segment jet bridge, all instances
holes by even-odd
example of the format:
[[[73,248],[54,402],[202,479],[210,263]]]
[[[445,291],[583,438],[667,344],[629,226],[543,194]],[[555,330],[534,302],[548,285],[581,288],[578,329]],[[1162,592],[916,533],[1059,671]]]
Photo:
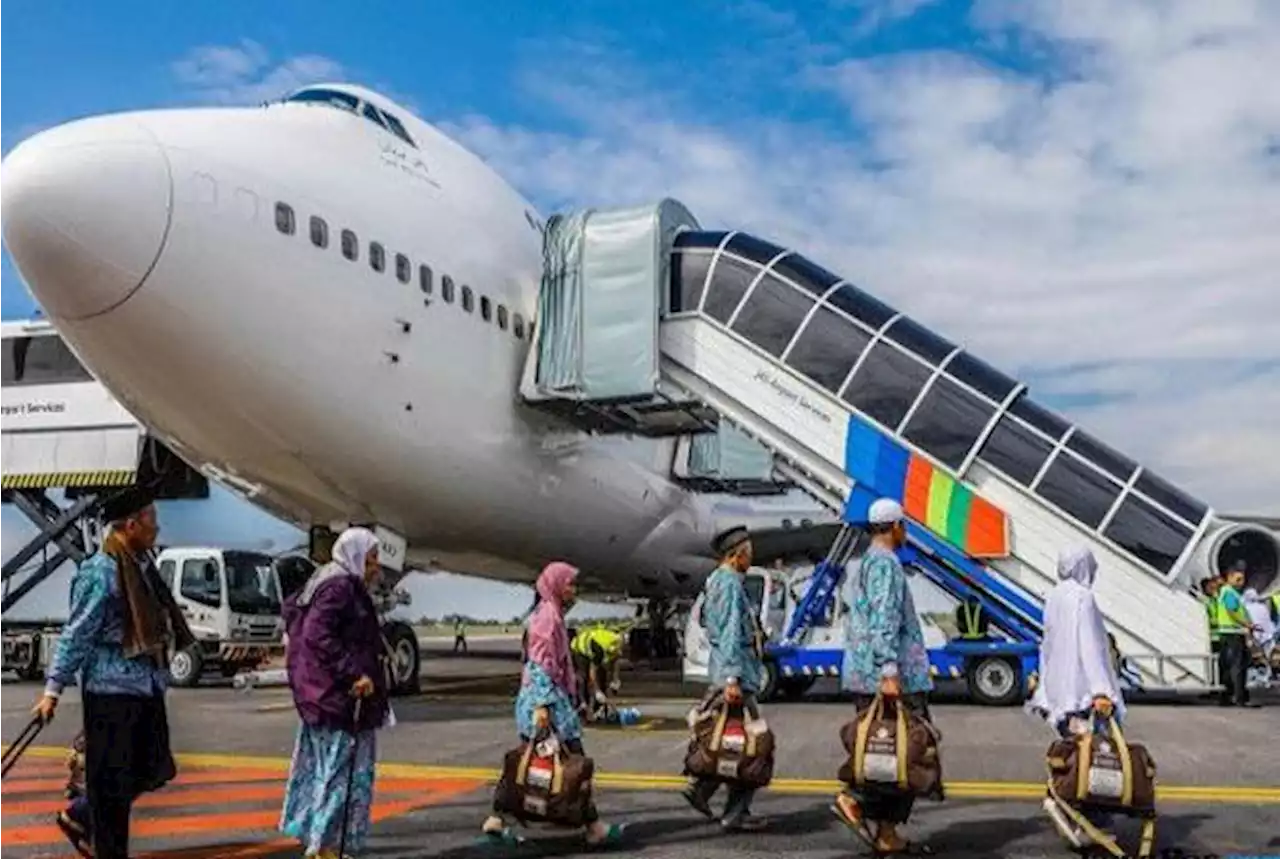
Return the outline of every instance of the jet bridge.
[[[1152,687],[1211,686],[1214,672],[1204,612],[1194,591],[1196,579],[1229,563],[1228,555],[1276,559],[1278,534],[1257,524],[1224,521],[1208,506],[1032,400],[1025,386],[798,253],[741,232],[703,230],[684,206],[669,200],[648,208],[558,216],[549,224],[538,330],[521,387],[522,398],[589,431],[692,436],[729,424],[767,448],[773,456],[773,479],[792,482],[851,522],[860,522],[874,497],[896,497],[908,512],[912,545],[955,582],[1015,610],[1038,635],[1039,603],[1056,582],[1056,556],[1061,547],[1088,544],[1100,562],[1096,599],[1121,650],[1137,664]],[[1266,592],[1278,578],[1272,559],[1250,569],[1250,584]]]

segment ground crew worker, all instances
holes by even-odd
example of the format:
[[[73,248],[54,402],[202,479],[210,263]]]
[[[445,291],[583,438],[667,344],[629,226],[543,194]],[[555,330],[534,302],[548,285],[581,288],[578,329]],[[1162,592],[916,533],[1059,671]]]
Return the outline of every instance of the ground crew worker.
[[[620,688],[620,657],[623,646],[623,635],[600,625],[577,632],[572,641],[571,648],[578,682],[580,702],[586,707],[588,713],[593,715],[609,704],[604,685],[605,675],[609,674],[608,691],[614,695]]]
[[[989,637],[989,630],[990,620],[981,602],[976,599],[968,599],[958,604],[956,611],[956,620],[961,639],[968,641],[983,641]]]
[[[466,639],[466,622],[460,617],[455,619],[454,629],[455,635],[453,648],[453,652],[457,653],[460,648],[463,653],[467,653],[468,649]]]
[[[1207,617],[1212,653],[1218,654],[1221,646],[1221,638],[1217,624],[1217,597],[1218,589],[1221,583],[1221,578],[1216,576],[1203,579],[1200,583],[1200,589],[1204,597],[1204,605]]]
[[[1249,657],[1248,641],[1253,626],[1244,604],[1241,594],[1246,578],[1246,568],[1244,562],[1236,562],[1226,575],[1226,579],[1218,589],[1216,600],[1216,623],[1222,643],[1219,653],[1219,675],[1223,688],[1219,700],[1220,706],[1255,706],[1248,702],[1247,677]]]

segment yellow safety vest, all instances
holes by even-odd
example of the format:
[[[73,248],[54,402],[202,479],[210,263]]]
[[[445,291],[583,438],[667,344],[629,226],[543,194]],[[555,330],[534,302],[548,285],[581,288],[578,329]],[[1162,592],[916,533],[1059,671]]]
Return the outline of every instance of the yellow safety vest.
[[[1240,634],[1248,631],[1251,625],[1250,621],[1243,609],[1243,603],[1238,592],[1231,586],[1225,584],[1220,587],[1215,603],[1216,607],[1216,625],[1220,634]],[[1237,613],[1233,613],[1227,608],[1226,599],[1228,594],[1236,596],[1237,604],[1241,606]]]
[[[1206,597],[1204,604],[1209,628],[1210,639],[1215,642],[1220,639],[1220,633],[1217,623],[1217,596],[1210,598]]]
[[[608,660],[614,658],[620,653],[622,647],[622,637],[619,633],[603,628],[595,628],[581,631],[575,637],[571,645],[571,649],[583,657],[590,658],[592,654],[592,644],[598,644]]]
[[[978,639],[983,637],[979,623],[983,609],[980,603],[961,602],[960,607],[963,626],[960,631],[962,639]]]

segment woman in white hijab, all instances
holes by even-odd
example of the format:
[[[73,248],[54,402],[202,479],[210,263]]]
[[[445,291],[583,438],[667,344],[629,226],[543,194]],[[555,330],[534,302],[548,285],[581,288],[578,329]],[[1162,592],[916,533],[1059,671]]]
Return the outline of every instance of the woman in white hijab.
[[[1084,731],[1090,711],[1096,709],[1104,715],[1113,713],[1118,721],[1124,717],[1124,702],[1110,656],[1106,629],[1092,590],[1097,571],[1097,562],[1090,549],[1081,547],[1061,552],[1058,562],[1059,583],[1046,599],[1044,609],[1044,632],[1040,652],[1039,681],[1029,705],[1031,709],[1043,715],[1052,727],[1063,736]]]
[[[1104,716],[1111,715],[1120,723],[1124,714],[1124,703],[1110,654],[1107,632],[1092,590],[1097,571],[1097,561],[1089,549],[1080,547],[1061,552],[1058,562],[1059,583],[1046,599],[1043,612],[1044,628],[1040,654],[1039,681],[1027,708],[1043,717],[1064,738],[1088,731],[1090,713],[1096,711]],[[1072,824],[1058,811],[1052,798],[1045,798],[1045,808],[1060,831],[1076,847],[1086,847],[1091,840],[1082,829]],[[1111,815],[1087,808],[1083,813],[1092,824],[1101,829],[1109,824]]]

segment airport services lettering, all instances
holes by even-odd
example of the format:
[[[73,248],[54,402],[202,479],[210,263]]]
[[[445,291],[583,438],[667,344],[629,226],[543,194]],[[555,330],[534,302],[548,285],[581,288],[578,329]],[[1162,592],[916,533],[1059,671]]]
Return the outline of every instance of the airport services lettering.
[[[0,409],[0,414],[6,417],[13,417],[48,414],[64,414],[68,408],[65,401],[30,401],[16,404],[4,404]]]
[[[812,414],[828,424],[833,423],[833,418],[817,406],[819,405],[802,394],[785,385],[773,374],[762,370],[756,372],[754,379],[767,385],[776,393],[802,409]]]

